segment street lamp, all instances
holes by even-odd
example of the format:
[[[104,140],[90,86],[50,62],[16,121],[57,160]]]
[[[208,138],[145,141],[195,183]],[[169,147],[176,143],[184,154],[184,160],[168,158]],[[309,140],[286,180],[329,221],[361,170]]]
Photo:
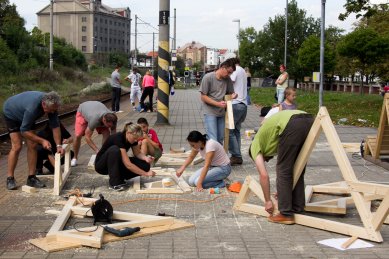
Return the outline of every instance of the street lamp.
[[[237,22],[238,24],[238,47],[237,56],[239,57],[240,40],[240,19],[235,19],[231,21],[233,22]]]

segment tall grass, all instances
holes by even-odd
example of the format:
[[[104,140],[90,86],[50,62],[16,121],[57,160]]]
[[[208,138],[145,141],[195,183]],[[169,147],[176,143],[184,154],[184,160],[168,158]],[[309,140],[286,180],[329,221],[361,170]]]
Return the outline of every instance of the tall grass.
[[[369,95],[368,94],[362,95],[354,93],[349,93],[325,91],[323,93],[323,104],[327,109],[334,124],[339,124],[359,126],[370,127],[378,127],[382,104],[383,102],[383,97],[377,94]],[[319,92],[314,92],[299,90],[297,90],[297,97],[296,101],[299,110],[303,110],[312,114],[317,114],[319,107]],[[275,93],[275,88],[251,88],[250,95],[253,103],[262,106],[270,106],[275,103],[274,95]]]

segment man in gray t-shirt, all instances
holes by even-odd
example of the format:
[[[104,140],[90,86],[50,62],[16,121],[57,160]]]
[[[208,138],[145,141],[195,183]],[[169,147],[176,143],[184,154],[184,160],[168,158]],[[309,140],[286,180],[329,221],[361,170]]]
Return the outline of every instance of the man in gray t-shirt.
[[[120,106],[121,88],[121,84],[120,73],[119,73],[121,66],[119,65],[117,65],[111,75],[111,79],[112,95],[112,111],[115,112],[120,112]]]
[[[223,144],[224,136],[226,103],[224,100],[224,95],[230,94],[234,100],[237,96],[234,92],[233,84],[229,76],[235,71],[235,59],[226,59],[215,72],[210,72],[203,77],[200,87],[202,106],[202,110],[204,114],[204,123],[208,137],[217,141],[221,144]]]
[[[71,166],[76,166],[79,151],[82,137],[85,135],[85,142],[98,154],[99,149],[93,141],[92,136],[95,129],[98,133],[103,135],[102,143],[104,143],[110,134],[116,133],[117,116],[111,111],[102,103],[97,101],[88,101],[80,104],[76,114],[75,127],[75,139],[73,145],[74,153],[74,157],[71,162]]]

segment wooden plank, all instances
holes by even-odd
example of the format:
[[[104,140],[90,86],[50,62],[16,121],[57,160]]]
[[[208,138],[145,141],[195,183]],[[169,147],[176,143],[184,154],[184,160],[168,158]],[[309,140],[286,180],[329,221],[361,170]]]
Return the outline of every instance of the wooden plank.
[[[374,216],[373,217],[372,223],[374,230],[379,230],[386,219],[389,214],[389,191],[388,191],[377,210]]]
[[[51,236],[56,234],[59,230],[60,232],[66,224],[68,220],[71,215],[72,211],[72,207],[76,204],[76,199],[72,197],[71,197],[66,204],[62,210],[60,215],[57,218],[47,234],[47,236]]]
[[[92,154],[90,159],[88,163],[88,166],[87,166],[89,170],[95,170],[95,164],[96,154]]]
[[[61,231],[56,234],[56,240],[62,242],[77,243],[84,246],[92,247],[97,248],[101,248],[104,231],[103,227],[98,227],[96,231],[92,232],[69,232]]]
[[[351,236],[357,236],[360,238],[370,240],[376,242],[382,242],[383,240],[381,234],[377,231],[372,232],[368,231],[363,227],[356,226],[348,224],[324,219],[305,215],[299,214],[294,214],[295,223],[298,224],[319,229]],[[267,216],[269,215],[265,210],[263,206],[255,205],[246,203],[241,205],[239,210],[242,211],[262,216]]]
[[[113,214],[113,220],[130,221],[151,220],[156,220],[160,222],[162,224],[170,224],[173,222],[173,218],[169,217],[164,217],[152,215],[136,213],[124,212],[118,211],[114,211]],[[76,215],[83,215],[91,217],[93,216],[91,211],[90,208],[81,207],[75,206],[73,206],[71,210]],[[155,226],[155,223],[153,223],[153,226]]]
[[[38,192],[37,188],[26,185],[24,185],[22,186],[22,190],[23,192],[32,193],[36,193]]]
[[[350,238],[340,246],[344,249],[347,249],[351,244],[355,242],[358,238],[357,236],[353,236]]]
[[[61,155],[58,153],[55,154],[55,164],[54,169],[55,167],[54,176],[54,181],[53,194],[56,195],[60,195],[60,191],[61,191],[67,179],[71,172],[70,160],[70,156],[71,146],[72,145],[65,144],[61,145],[65,152],[65,157],[64,170],[62,173],[60,159],[61,161]]]
[[[173,180],[174,180],[184,193],[191,193],[192,191],[192,189],[188,184],[182,177],[178,178],[175,173],[172,173],[171,176]]]
[[[131,179],[133,183],[132,188],[132,189],[136,191],[141,189],[140,184],[140,176],[136,176],[138,177],[135,177]]]

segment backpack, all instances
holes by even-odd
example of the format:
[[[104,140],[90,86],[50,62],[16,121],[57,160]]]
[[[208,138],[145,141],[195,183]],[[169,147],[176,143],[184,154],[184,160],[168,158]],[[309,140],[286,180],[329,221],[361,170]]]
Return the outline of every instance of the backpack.
[[[273,108],[270,106],[264,106],[266,107],[262,107],[260,112],[260,116],[263,117],[267,115],[267,113]]]

